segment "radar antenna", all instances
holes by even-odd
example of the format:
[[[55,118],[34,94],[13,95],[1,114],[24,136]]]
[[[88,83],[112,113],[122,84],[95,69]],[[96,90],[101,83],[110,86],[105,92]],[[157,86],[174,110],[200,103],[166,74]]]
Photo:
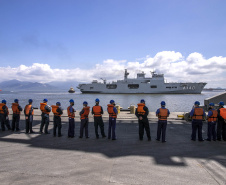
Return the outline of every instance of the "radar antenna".
[[[127,80],[127,76],[130,74],[127,72],[127,69],[125,69],[124,78],[124,80]]]
[[[99,79],[103,80],[103,83],[106,84],[106,79],[101,78]]]

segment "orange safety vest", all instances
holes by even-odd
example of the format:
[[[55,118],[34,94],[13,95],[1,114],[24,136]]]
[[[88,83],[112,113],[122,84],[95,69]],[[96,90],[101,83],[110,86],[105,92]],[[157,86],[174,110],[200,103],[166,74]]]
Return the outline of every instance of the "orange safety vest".
[[[200,120],[204,120],[203,119],[204,112],[202,108],[194,108],[194,116],[193,114],[192,119]]]
[[[80,115],[82,116],[79,118],[83,119],[88,118],[89,113],[90,111],[90,107],[88,105],[87,107],[83,107],[84,113]]]
[[[0,114],[4,114],[3,107],[4,106],[6,105],[4,103],[0,103]]]
[[[101,106],[93,106],[94,117],[101,117]]]
[[[19,104],[17,103],[12,103],[12,110],[14,114],[20,114],[20,112],[18,108]]]
[[[226,108],[222,108],[218,109],[220,110],[220,116],[224,119],[226,120]]]
[[[75,118],[74,108],[72,106],[73,112],[71,114],[70,109],[70,105],[67,109],[68,117],[71,118]]]
[[[25,115],[27,115],[27,117],[30,113],[30,111],[32,107],[32,105],[29,105],[29,104],[25,106]],[[33,109],[31,115],[34,115],[34,111]]]
[[[45,105],[46,107],[47,103],[40,103],[40,109],[43,113],[48,114],[49,114],[51,113],[45,110]]]
[[[51,108],[52,106],[52,111],[55,116],[61,116],[57,111],[57,109],[60,107],[56,105],[52,105]]]
[[[140,104],[136,104],[138,105],[137,112],[139,114],[144,115],[145,113],[145,111],[143,109],[145,105],[144,103],[138,103]]]
[[[7,108],[6,104],[2,103],[0,103],[0,114],[4,114],[3,106],[4,107],[5,106],[7,110],[7,115],[9,115],[8,106]]]
[[[217,120],[218,113],[217,110],[209,110],[212,111],[213,114],[211,114],[213,115],[208,118],[208,122],[218,121]]]
[[[117,114],[115,113],[113,109],[114,105],[110,104],[106,105],[108,106],[107,110],[109,114],[109,117],[113,118],[117,118]]]
[[[159,120],[167,120],[168,114],[168,109],[166,109],[160,108],[159,111],[160,109],[160,113],[158,115]]]

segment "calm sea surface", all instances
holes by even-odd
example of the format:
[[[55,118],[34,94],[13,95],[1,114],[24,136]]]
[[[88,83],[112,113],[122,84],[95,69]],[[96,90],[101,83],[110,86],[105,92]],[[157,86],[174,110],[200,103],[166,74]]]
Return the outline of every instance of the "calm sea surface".
[[[145,95],[139,94],[96,94],[85,94],[77,93],[71,94],[67,92],[60,91],[41,93],[43,92],[8,92],[0,91],[0,100],[6,99],[8,107],[11,107],[11,103],[17,98],[21,106],[24,107],[27,103],[29,98],[33,99],[33,106],[38,108],[40,103],[44,98],[48,98],[48,105],[54,105],[57,101],[61,102],[62,108],[66,109],[69,104],[69,99],[74,99],[75,103],[75,110],[81,110],[83,101],[87,101],[90,107],[95,104],[95,99],[98,98],[100,99],[100,105],[106,110],[107,105],[111,99],[115,100],[116,104],[119,104],[123,109],[127,109],[131,105],[136,105],[142,99],[144,99],[150,111],[155,111],[160,106],[160,102],[164,100],[166,102],[166,106],[170,111],[175,112],[183,112],[190,111],[195,101],[200,101],[201,105],[205,104],[204,103],[204,99],[214,96],[223,92],[224,91],[203,91],[202,94],[169,94],[143,94]]]

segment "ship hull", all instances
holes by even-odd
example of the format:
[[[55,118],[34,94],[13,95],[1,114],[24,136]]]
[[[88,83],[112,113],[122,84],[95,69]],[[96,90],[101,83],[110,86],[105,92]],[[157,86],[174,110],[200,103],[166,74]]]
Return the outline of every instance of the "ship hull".
[[[128,88],[128,84],[124,83],[116,85],[118,86],[114,89],[108,89],[106,85],[106,84],[101,83],[97,83],[95,84],[81,84],[79,88],[82,93],[86,93],[105,94],[200,94],[202,91],[206,84],[207,83],[165,83],[161,85],[160,84],[156,85],[141,83],[138,88],[134,89]]]

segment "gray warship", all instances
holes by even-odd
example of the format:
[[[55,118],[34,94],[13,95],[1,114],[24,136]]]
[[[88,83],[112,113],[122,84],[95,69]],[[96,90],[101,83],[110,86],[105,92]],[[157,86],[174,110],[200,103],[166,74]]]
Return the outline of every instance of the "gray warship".
[[[137,78],[128,78],[129,72],[128,74],[127,69],[125,69],[124,78],[124,80],[117,80],[116,82],[106,83],[106,80],[102,79],[104,81],[102,82],[98,82],[97,80],[93,80],[93,82],[88,84],[79,84],[77,88],[83,93],[91,93],[114,94],[200,94],[207,83],[203,82],[193,83],[194,82],[180,83],[166,83],[164,79],[164,74],[158,74],[155,72],[151,72],[152,77],[150,78],[146,78],[144,72],[138,73],[137,74]]]

